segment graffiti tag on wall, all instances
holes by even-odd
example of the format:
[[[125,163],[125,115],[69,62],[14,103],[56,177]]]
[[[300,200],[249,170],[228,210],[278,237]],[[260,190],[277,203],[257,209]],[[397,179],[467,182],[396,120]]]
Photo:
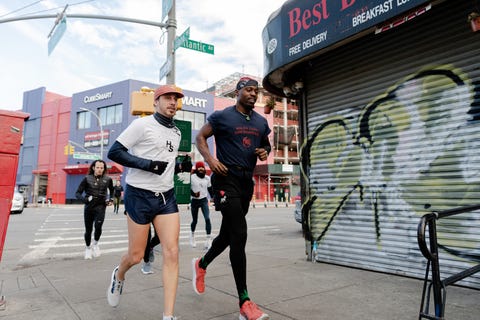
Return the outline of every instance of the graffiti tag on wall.
[[[418,224],[419,218],[425,213],[480,203],[480,124],[478,120],[476,88],[465,72],[451,65],[444,65],[422,69],[406,77],[359,110],[344,110],[340,113],[329,114],[310,135],[302,147],[301,170],[307,180],[309,198],[304,203],[303,215],[307,230],[307,238],[322,243],[337,219],[346,213],[355,211],[365,213],[371,216],[373,235],[378,247],[385,241],[383,230],[399,230],[400,234],[406,222]],[[480,217],[473,212],[469,219],[454,218],[438,221],[439,243],[457,257],[467,256],[479,262],[480,238],[477,234]],[[458,233],[464,236],[461,240]]]

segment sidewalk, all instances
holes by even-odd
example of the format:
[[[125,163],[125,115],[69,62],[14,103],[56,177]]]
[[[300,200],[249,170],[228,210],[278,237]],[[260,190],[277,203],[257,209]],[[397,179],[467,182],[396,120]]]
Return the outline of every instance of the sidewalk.
[[[298,230],[295,224],[295,232],[284,231],[281,241],[265,245],[265,235],[259,232],[250,236],[247,246],[249,292],[251,297],[272,319],[283,320],[332,320],[418,319],[423,281],[409,278],[321,263],[307,262],[302,251],[303,239],[298,239]],[[128,272],[120,305],[116,308],[109,307],[106,298],[106,291],[113,267],[118,263],[121,253],[106,253],[94,261],[81,258],[58,259],[38,266],[18,266],[12,270],[4,267],[0,277],[0,294],[7,296],[5,310],[0,310],[0,320],[40,319],[45,320],[106,320],[111,319],[152,320],[161,319],[163,300],[161,273],[161,254],[157,251],[153,275],[143,275],[138,264]],[[200,255],[202,250],[181,245],[180,260],[180,275],[175,313],[179,320],[229,320],[238,319],[238,305],[232,273],[228,260],[228,250],[219,256],[208,268],[206,279],[206,294],[197,296],[192,289],[191,259]],[[447,287],[446,319],[465,320],[478,320],[480,313],[480,291],[458,287]]]
[[[417,319],[421,294],[422,282],[418,280],[319,263],[314,265],[301,259],[288,259],[275,257],[275,252],[263,253],[249,253],[249,290],[252,297],[273,319]],[[155,262],[155,274],[144,276],[136,265],[128,274],[120,306],[112,309],[107,303],[105,293],[111,268],[118,260],[118,255],[101,256],[97,261],[75,260],[63,261],[28,269],[16,270],[8,274],[2,274],[2,292],[6,297],[6,309],[0,312],[0,319],[83,319],[87,320],[124,319],[161,319],[162,293],[159,264]],[[181,320],[198,319],[238,319],[237,300],[230,268],[225,255],[220,256],[218,260],[209,267],[206,282],[207,286],[205,295],[198,296],[192,291],[190,261],[195,255],[182,251],[180,277],[176,308],[176,313]],[[446,319],[478,319],[480,312],[480,291],[451,287],[448,291]]]

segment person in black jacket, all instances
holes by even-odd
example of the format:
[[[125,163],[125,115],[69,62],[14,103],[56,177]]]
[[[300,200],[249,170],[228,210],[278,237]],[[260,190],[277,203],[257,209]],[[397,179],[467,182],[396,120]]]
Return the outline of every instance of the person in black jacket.
[[[122,193],[124,190],[122,185],[121,184],[120,180],[118,180],[117,179],[116,184],[114,187],[114,200],[113,198],[114,204],[114,213],[117,214],[118,214],[119,207],[121,202]]]
[[[114,191],[113,183],[111,178],[107,176],[106,163],[102,160],[94,160],[90,166],[88,173],[81,182],[76,192],[76,197],[84,203],[84,218],[85,230],[84,237],[86,245],[85,255],[85,259],[92,259],[92,257],[100,257],[100,252],[98,242],[102,233],[102,227],[105,217],[106,207],[113,204],[112,198]],[[93,228],[95,226],[93,249],[90,247]]]

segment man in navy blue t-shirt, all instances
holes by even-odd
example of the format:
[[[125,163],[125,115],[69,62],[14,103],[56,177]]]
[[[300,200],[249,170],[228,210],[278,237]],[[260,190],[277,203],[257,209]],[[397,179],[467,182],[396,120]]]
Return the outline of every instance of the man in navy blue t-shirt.
[[[211,177],[215,208],[222,212],[222,220],[219,234],[213,241],[211,247],[203,257],[193,259],[192,263],[193,271],[193,286],[196,294],[204,294],[205,286],[204,280],[207,266],[228,247],[230,247],[230,259],[239,298],[240,314],[240,319],[269,319],[269,316],[250,300],[247,289],[246,278],[246,258],[245,249],[247,238],[247,224],[245,219],[253,193],[253,173],[257,160],[266,161],[271,148],[268,136],[271,131],[265,118],[253,110],[258,94],[258,81],[247,77],[240,79],[236,86],[237,100],[236,104],[214,113],[208,117],[207,122],[200,130],[196,138],[196,145],[213,173]],[[212,135],[215,139],[217,159],[209,151],[207,141]]]

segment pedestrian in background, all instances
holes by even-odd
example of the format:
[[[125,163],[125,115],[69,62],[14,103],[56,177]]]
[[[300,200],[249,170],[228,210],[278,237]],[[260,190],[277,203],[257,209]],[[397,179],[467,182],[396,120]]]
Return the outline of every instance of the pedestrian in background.
[[[114,192],[112,179],[107,174],[107,170],[106,163],[102,160],[94,160],[90,166],[88,174],[83,178],[76,191],[76,198],[80,200],[84,203],[84,221],[85,229],[84,238],[86,246],[84,259],[91,259],[100,256],[100,249],[98,243],[102,233],[102,228],[105,217],[106,207],[112,204],[111,198]],[[94,236],[93,249],[91,246],[93,227],[95,228]]]
[[[201,210],[205,221],[206,239],[204,247],[207,251],[210,247],[212,242],[211,235],[211,224],[210,217],[208,195],[213,198],[212,188],[210,178],[206,173],[205,164],[199,160],[195,166],[194,172],[191,176],[191,201],[190,205],[192,217],[190,239],[190,245],[195,248],[196,246],[195,232],[198,219],[198,214],[200,208]]]
[[[162,269],[164,300],[163,320],[173,320],[179,272],[178,256],[179,250],[178,246],[180,227],[180,216],[174,189],[174,174],[176,167],[176,160],[181,139],[181,132],[175,125],[173,118],[176,113],[179,99],[184,96],[181,89],[173,85],[161,85],[154,91],[154,111],[152,115],[135,119],[118,137],[108,152],[108,158],[128,168],[125,180],[124,206],[127,214],[128,236],[128,251],[122,257],[119,265],[113,270],[107,292],[108,303],[115,308],[119,304],[126,273],[130,268],[142,261],[147,243],[148,231],[152,222],[162,244],[163,265]]]
[[[151,269],[153,269],[152,264],[155,260],[154,247],[160,243],[159,237],[158,236],[154,227],[153,230],[154,235],[152,238],[152,234],[151,227],[148,232],[147,244],[145,250],[143,258],[143,263],[141,268],[141,272],[146,275],[148,274],[152,274],[155,272]]]
[[[116,184],[114,187],[114,213],[118,214],[119,207],[121,202],[121,199],[123,191],[124,190],[122,185],[121,184],[120,180],[118,180],[117,179]]]
[[[270,318],[251,300],[247,289],[246,272],[247,263],[245,249],[247,238],[247,227],[246,216],[253,193],[253,171],[256,165],[257,160],[266,161],[271,148],[268,136],[271,131],[265,118],[253,110],[258,94],[258,81],[247,77],[239,79],[236,88],[237,100],[235,105],[213,113],[208,117],[207,122],[200,130],[196,137],[196,144],[199,151],[213,172],[211,179],[214,195],[215,209],[221,211],[222,219],[219,233],[214,239],[210,248],[203,257],[192,259],[193,276],[192,280],[194,291],[198,294],[203,294],[205,290],[205,278],[207,266],[228,247],[230,260],[239,300],[240,320],[262,320]],[[215,139],[217,159],[210,152],[207,141],[212,135]]]

